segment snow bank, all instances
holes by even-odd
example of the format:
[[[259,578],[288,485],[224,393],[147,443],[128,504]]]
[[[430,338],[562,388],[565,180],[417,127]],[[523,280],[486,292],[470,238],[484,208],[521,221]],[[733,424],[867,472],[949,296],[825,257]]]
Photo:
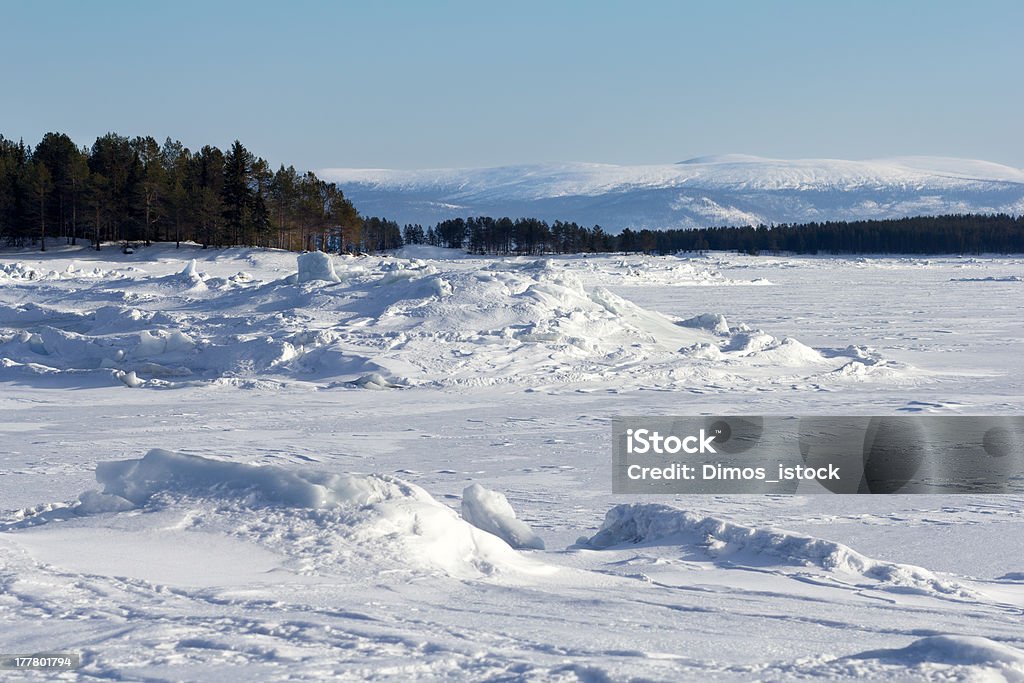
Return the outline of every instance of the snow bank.
[[[297,279],[300,283],[304,282],[317,281],[340,282],[340,278],[337,274],[330,256],[320,251],[302,253],[297,257],[298,269]]]
[[[515,511],[502,493],[487,489],[478,484],[473,484],[463,490],[461,509],[463,519],[477,528],[499,537],[515,548],[544,549],[544,542],[527,524],[517,519]]]
[[[1024,673],[1024,651],[983,637],[951,635],[938,635],[919,639],[904,648],[874,650],[851,655],[849,659],[876,659],[887,662],[908,665],[927,663],[935,663],[955,665],[1010,665]]]
[[[220,496],[243,495],[260,504],[310,508],[321,508],[342,503],[368,504],[381,501],[394,492],[389,483],[383,480],[295,472],[276,466],[262,467],[216,460],[158,449],[153,449],[141,459],[100,463],[96,470],[97,482],[104,486],[103,494],[122,498],[137,506],[145,505],[154,494],[168,491],[202,496],[214,494]]]
[[[271,537],[275,548],[281,547],[280,533],[287,539],[326,538],[295,549],[305,563],[345,561],[359,554],[369,563],[391,561],[406,566],[429,568],[464,577],[506,571],[546,573],[549,569],[516,553],[506,542],[467,523],[416,485],[385,475],[354,476],[296,468],[249,465],[154,449],[140,459],[98,463],[95,476],[103,492],[90,491],[81,495],[74,512],[84,515],[163,507],[183,503],[198,517],[204,509],[219,518],[234,516],[238,529],[260,528],[255,540]]]
[[[590,539],[581,539],[581,546],[600,549],[629,544],[677,544],[699,547],[715,558],[727,558],[734,563],[775,558],[783,563],[818,567],[832,573],[867,579],[895,592],[915,592],[965,598],[975,596],[974,592],[955,582],[943,580],[924,568],[876,560],[863,555],[840,543],[786,531],[740,525],[710,517],[702,517],[671,506],[656,504],[621,504],[609,510],[599,531]]]

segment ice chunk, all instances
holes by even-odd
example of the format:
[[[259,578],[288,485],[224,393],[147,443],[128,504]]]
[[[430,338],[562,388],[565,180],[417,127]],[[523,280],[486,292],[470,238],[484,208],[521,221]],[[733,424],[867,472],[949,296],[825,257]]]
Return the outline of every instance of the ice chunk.
[[[368,389],[378,389],[399,388],[400,385],[393,383],[377,372],[373,372],[362,376],[352,383],[356,386]]]
[[[145,381],[138,377],[135,371],[130,371],[126,372],[122,371],[116,371],[115,376],[127,386],[131,388],[137,388],[145,385]]]
[[[340,277],[336,274],[332,260],[326,253],[317,251],[300,254],[297,258],[298,268],[298,282],[321,281],[340,282]]]
[[[195,259],[189,260],[189,262],[178,275],[180,280],[194,289],[204,290],[206,287],[204,280],[197,268],[197,263]]]
[[[463,519],[478,528],[501,538],[514,548],[544,549],[544,542],[527,524],[516,518],[515,512],[504,495],[499,492],[487,489],[478,484],[473,484],[463,490],[461,511]]]
[[[724,315],[712,313],[704,313],[677,323],[681,326],[708,330],[718,335],[728,335],[730,330],[729,325]]]
[[[98,514],[108,512],[117,512],[131,510],[136,506],[133,503],[119,496],[115,495],[106,494],[93,490],[83,492],[80,496],[75,511],[80,514]]]

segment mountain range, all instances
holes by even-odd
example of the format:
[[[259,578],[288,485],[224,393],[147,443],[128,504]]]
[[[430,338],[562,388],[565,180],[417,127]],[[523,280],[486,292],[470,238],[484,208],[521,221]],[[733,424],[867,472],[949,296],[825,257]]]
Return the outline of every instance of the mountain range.
[[[476,215],[526,217],[597,224],[615,233],[624,228],[672,228],[885,218],[956,213],[1024,213],[1024,170],[985,161],[938,157],[899,157],[860,161],[825,159],[780,160],[744,155],[721,155],[695,158],[673,164],[627,166],[595,163],[547,163],[472,169],[406,170],[331,168],[317,172],[322,178],[337,183],[363,215],[377,215],[404,223],[433,224],[442,219]]]

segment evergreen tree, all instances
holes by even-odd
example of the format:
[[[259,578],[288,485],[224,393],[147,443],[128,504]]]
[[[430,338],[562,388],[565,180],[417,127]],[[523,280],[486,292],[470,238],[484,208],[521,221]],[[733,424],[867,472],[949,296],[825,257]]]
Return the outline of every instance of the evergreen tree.
[[[174,141],[168,136],[161,148],[161,162],[163,169],[163,188],[161,193],[165,214],[170,218],[165,223],[164,240],[170,240],[169,232],[172,225],[176,248],[180,248],[183,230],[187,229],[191,198],[185,186],[188,181],[188,170],[191,163],[191,152],[179,141]]]
[[[30,202],[26,180],[27,165],[29,160],[29,152],[23,142],[16,143],[0,136],[0,233],[8,244],[22,246],[28,235],[28,222],[27,210]]]
[[[267,162],[261,158],[256,158],[252,164],[251,175],[252,191],[250,197],[250,205],[247,212],[247,226],[249,233],[244,241],[266,247],[269,246],[269,240],[271,229],[270,211],[268,204],[273,175]]]
[[[241,243],[243,235],[247,227],[246,222],[255,203],[254,191],[251,185],[253,157],[237,139],[223,157],[223,181],[221,185],[221,195],[224,223],[227,233],[229,243],[234,244]]]
[[[154,227],[161,217],[163,206],[161,200],[162,194],[166,188],[166,173],[161,148],[153,137],[134,137],[132,144],[141,166],[139,182],[139,193],[142,203],[142,238],[147,246],[156,236]]]
[[[220,246],[224,241],[223,223],[224,211],[222,187],[224,180],[224,155],[218,148],[207,145],[191,158],[187,171],[186,190],[191,198],[189,205],[197,233],[196,237],[203,247]]]
[[[46,215],[48,223],[55,229],[51,231],[54,236],[66,235],[71,213],[73,192],[71,174],[74,157],[78,157],[79,151],[68,135],[56,133],[46,133],[32,154],[33,161],[41,165],[47,172],[51,181],[51,186],[45,199],[45,206],[39,207],[39,211]]]
[[[90,152],[89,161],[90,173],[105,179],[102,183],[104,205],[102,213],[107,217],[107,236],[112,239],[125,240],[132,236],[139,223],[141,164],[137,153],[129,139],[111,132],[96,140]]]
[[[46,206],[53,183],[52,177],[45,164],[38,160],[34,159],[28,164],[26,175],[26,181],[34,201],[34,210],[39,231],[39,237],[42,251],[46,251],[46,223],[47,219]]]

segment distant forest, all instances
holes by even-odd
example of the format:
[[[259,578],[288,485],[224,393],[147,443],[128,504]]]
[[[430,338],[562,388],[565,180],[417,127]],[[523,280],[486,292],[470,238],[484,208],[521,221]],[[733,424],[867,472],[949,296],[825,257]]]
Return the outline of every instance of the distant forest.
[[[205,246],[248,245],[297,250],[333,243],[337,249],[360,250],[377,244],[380,236],[363,234],[360,215],[334,184],[325,182],[311,172],[300,174],[291,166],[273,171],[265,160],[252,154],[237,140],[226,152],[208,144],[195,152],[168,137],[162,145],[152,137],[127,138],[112,132],[97,139],[90,148],[80,148],[64,133],[47,133],[35,147],[0,137],[0,239],[16,247],[39,243],[44,250],[47,237],[64,238],[70,245],[85,237],[97,250],[104,241],[140,242],[192,240]]]
[[[666,253],[720,250],[746,253],[855,254],[1024,253],[1024,217],[973,214],[862,221],[660,230],[625,230],[614,236],[597,225],[588,228],[573,222],[481,217],[449,219],[427,228],[416,224],[400,225],[384,218],[363,217],[335,185],[282,165],[275,171],[236,140],[226,152],[208,145],[194,152],[169,137],[161,145],[152,137],[126,137],[110,132],[82,149],[63,133],[47,133],[35,147],[0,137],[0,240],[13,246],[46,245],[46,238],[61,238],[71,245],[84,238],[98,250],[104,242],[194,241],[205,246],[243,245],[286,249],[352,252],[388,251],[410,243],[463,249],[476,254],[539,254],[623,252]]]
[[[623,231],[617,235],[608,234],[599,226],[588,227],[557,221],[551,224],[537,219],[475,218],[445,220],[426,230],[418,225],[406,225],[402,235],[405,242],[464,249],[477,254],[530,254],[596,252],[638,252],[656,254],[718,250],[757,254],[793,253],[800,254],[899,254],[1024,253],[1024,217],[970,214],[880,220],[686,229]]]

